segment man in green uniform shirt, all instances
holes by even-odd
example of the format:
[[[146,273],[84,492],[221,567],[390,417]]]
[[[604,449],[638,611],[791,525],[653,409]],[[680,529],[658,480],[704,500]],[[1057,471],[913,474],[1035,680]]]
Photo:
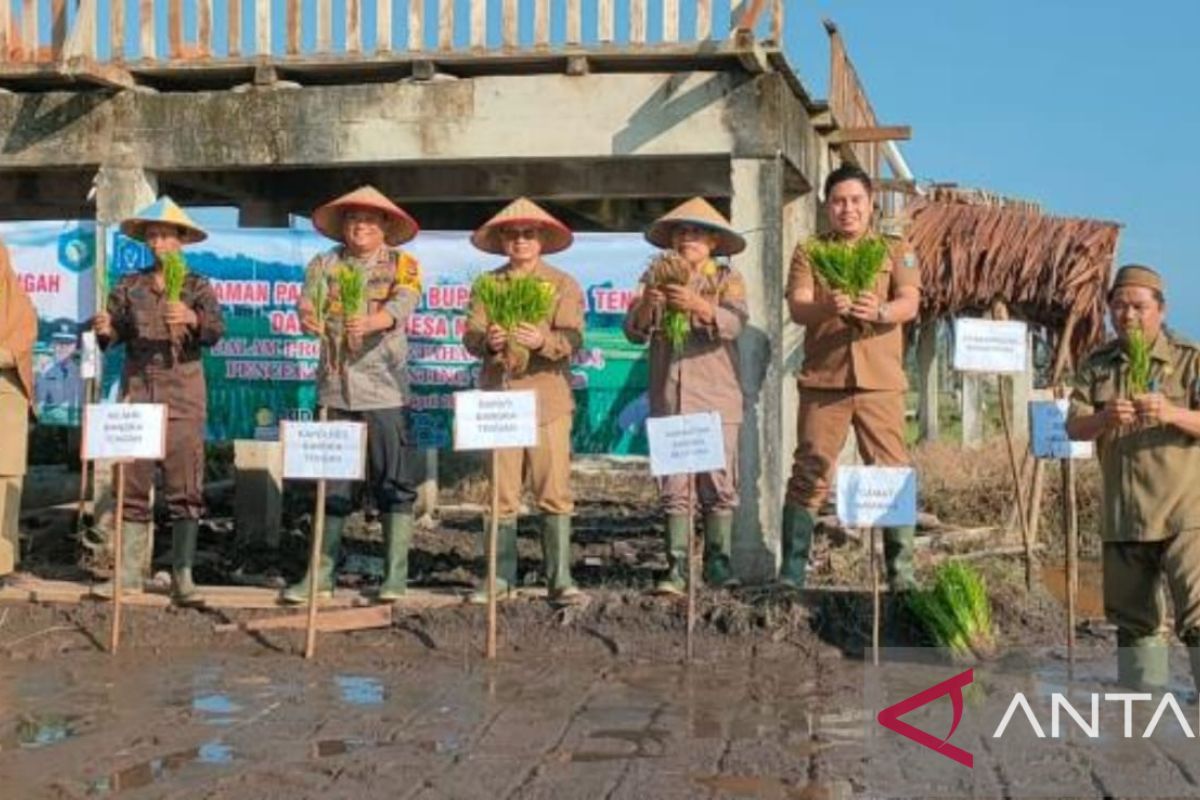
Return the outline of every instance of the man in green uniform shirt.
[[[1118,629],[1118,680],[1123,686],[1142,689],[1164,688],[1168,680],[1167,627],[1164,586],[1172,593],[1176,632],[1189,650],[1194,678],[1200,676],[1200,349],[1164,327],[1165,304],[1162,278],[1148,267],[1133,265],[1120,268],[1107,298],[1116,337],[1083,360],[1074,381],[1067,430],[1073,440],[1095,440],[1102,473],[1103,586],[1106,616]],[[1149,352],[1149,375],[1144,388],[1131,372],[1130,344],[1139,329]]]

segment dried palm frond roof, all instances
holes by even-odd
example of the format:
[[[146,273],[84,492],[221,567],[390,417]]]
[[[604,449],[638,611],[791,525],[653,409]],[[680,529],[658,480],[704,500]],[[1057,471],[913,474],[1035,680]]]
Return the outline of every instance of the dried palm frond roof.
[[[924,196],[913,199],[905,210],[907,234],[921,264],[923,291],[921,317],[927,319],[986,310],[997,298],[1004,301],[1014,317],[1060,331],[1071,314],[1076,315],[1070,350],[1077,356],[1104,338],[1105,300],[1121,225],[1114,222],[1046,216],[1032,203],[1008,200],[977,191],[935,186]]]

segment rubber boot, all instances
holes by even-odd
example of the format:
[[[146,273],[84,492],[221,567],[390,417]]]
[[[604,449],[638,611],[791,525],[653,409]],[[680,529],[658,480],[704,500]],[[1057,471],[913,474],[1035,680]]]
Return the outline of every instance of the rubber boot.
[[[333,597],[334,587],[334,574],[340,549],[340,545],[346,517],[342,516],[327,515],[318,567],[317,584],[317,599],[328,599]],[[310,581],[314,579],[309,570],[301,581],[290,586],[284,591],[282,598],[284,602],[297,605],[308,603],[310,591]]]
[[[706,584],[718,588],[735,588],[740,584],[733,573],[731,563],[732,533],[733,518],[730,512],[713,512],[705,515],[704,522],[704,558],[703,577]]]
[[[1166,641],[1161,636],[1153,636],[1134,638],[1118,633],[1118,683],[1123,687],[1137,691],[1162,691],[1167,687],[1169,680],[1169,653]]]
[[[668,566],[667,574],[655,584],[655,592],[659,594],[680,595],[686,593],[688,569],[689,516],[673,514],[667,516],[664,537]]]
[[[497,535],[496,570],[496,594],[498,599],[504,599],[516,588],[518,576],[517,520],[513,518],[499,520]],[[472,604],[483,605],[487,604],[486,562],[485,572],[479,586],[469,599]],[[486,526],[483,532],[483,553],[487,554],[487,538],[490,532]]]
[[[123,594],[140,594],[144,591],[143,568],[146,550],[149,545],[149,524],[144,522],[124,522],[122,526],[122,569],[121,582]],[[110,599],[113,595],[113,580],[109,580],[93,588],[92,595]]]
[[[571,515],[563,514],[545,514],[542,519],[542,541],[548,596],[551,602],[570,605],[582,602],[583,594],[575,585],[570,574],[571,556],[570,544],[572,525]]]
[[[192,574],[198,537],[198,521],[193,519],[175,520],[172,526],[172,598],[177,604],[186,605],[195,603],[198,598]]]
[[[391,602],[399,599],[405,595],[407,590],[408,557],[413,528],[413,517],[411,513],[388,513],[383,516],[382,524],[385,542],[385,574],[377,595],[378,600],[382,602]]]
[[[916,530],[914,526],[891,527],[883,530],[885,567],[889,589],[894,592],[909,591],[917,588],[913,562]]]
[[[802,589],[806,586],[807,570],[815,523],[812,513],[803,507],[786,503],[783,510],[783,521],[781,541],[782,556],[779,576],[776,584],[786,588]]]
[[[1183,637],[1183,641],[1187,646],[1191,671],[1193,679],[1193,702],[1200,702],[1200,635],[1193,634]]]

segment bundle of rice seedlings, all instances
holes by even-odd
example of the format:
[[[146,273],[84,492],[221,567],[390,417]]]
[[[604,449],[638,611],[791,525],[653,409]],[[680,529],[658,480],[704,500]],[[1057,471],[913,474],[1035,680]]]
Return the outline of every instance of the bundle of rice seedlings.
[[[977,570],[963,562],[949,561],[938,568],[931,588],[912,592],[908,600],[911,611],[938,645],[946,648],[955,660],[969,659],[973,656],[987,658],[995,653],[995,637],[990,605],[985,582]]]
[[[472,286],[472,296],[483,308],[489,324],[497,325],[510,334],[522,323],[537,325],[549,319],[556,303],[556,294],[552,284],[527,275],[501,278],[491,273],[486,273],[475,280]],[[522,375],[528,368],[530,354],[528,349],[514,341],[509,337],[502,358],[508,375]]]
[[[874,286],[888,251],[886,242],[880,237],[871,236],[862,238],[853,244],[835,240],[811,239],[805,246],[806,253],[818,277],[827,288],[841,292],[853,298]]]
[[[348,319],[355,316],[359,316],[364,313],[366,296],[364,274],[350,265],[342,265],[337,272],[337,279],[340,301],[344,318]]]
[[[188,270],[183,255],[178,251],[170,251],[161,255],[160,260],[162,264],[165,293],[169,302],[180,302],[182,290]]]
[[[664,251],[653,258],[648,266],[647,275],[647,286],[661,290],[669,286],[687,286],[691,278],[691,268],[687,261],[676,251]],[[685,312],[669,308],[664,311],[662,322],[662,333],[676,355],[682,354],[691,331],[691,323],[689,317]]]
[[[1127,390],[1130,398],[1135,398],[1149,391],[1151,380],[1150,374],[1151,370],[1150,346],[1141,327],[1136,327],[1129,331],[1125,340],[1125,348],[1129,363],[1127,381]]]

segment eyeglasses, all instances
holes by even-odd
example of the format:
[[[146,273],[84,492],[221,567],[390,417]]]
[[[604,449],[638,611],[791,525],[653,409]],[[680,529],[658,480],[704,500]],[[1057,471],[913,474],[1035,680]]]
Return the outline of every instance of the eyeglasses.
[[[503,228],[502,233],[504,238],[513,240],[522,239],[532,240],[538,238],[539,230],[536,228]]]

